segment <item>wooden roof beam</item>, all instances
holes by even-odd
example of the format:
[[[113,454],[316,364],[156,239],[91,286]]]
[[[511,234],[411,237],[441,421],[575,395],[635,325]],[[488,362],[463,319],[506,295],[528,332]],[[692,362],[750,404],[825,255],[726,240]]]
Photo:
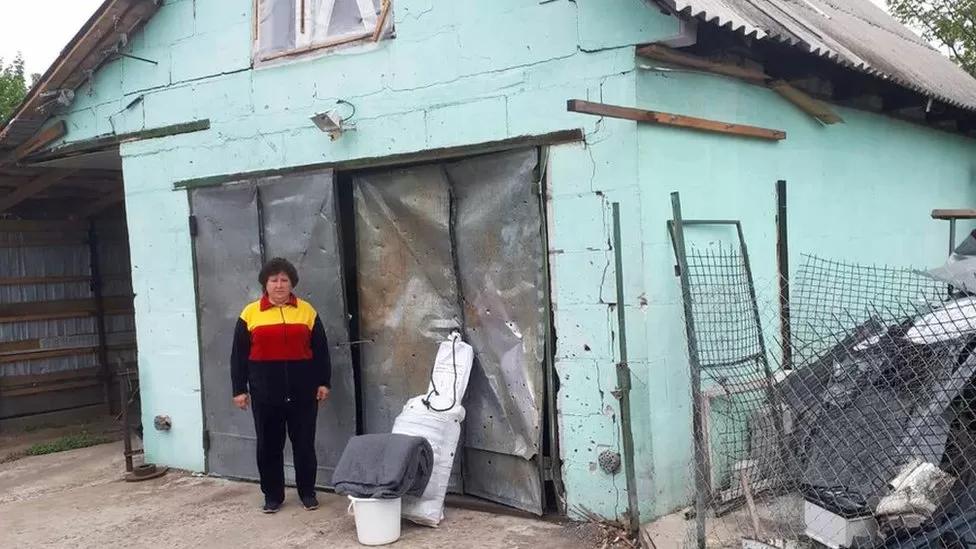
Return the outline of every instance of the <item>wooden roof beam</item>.
[[[50,117],[50,108],[43,108],[51,103],[44,93],[64,89],[75,90],[84,82],[90,72],[98,69],[107,58],[104,52],[119,43],[123,34],[131,36],[159,6],[158,0],[106,0],[64,49],[58,58],[41,78],[40,82],[32,88],[25,99],[19,106],[5,127],[0,127],[0,143],[16,142],[14,135],[23,130],[21,122],[39,124]]]
[[[6,211],[26,200],[36,195],[74,173],[74,170],[52,170],[38,176],[6,195],[0,197],[0,212]]]
[[[30,139],[15,149],[14,154],[18,161],[30,154],[65,136],[67,132],[66,123],[62,120],[42,130]]]
[[[74,219],[84,219],[92,217],[117,204],[124,202],[124,189],[120,189],[111,192],[92,202],[71,216]]]

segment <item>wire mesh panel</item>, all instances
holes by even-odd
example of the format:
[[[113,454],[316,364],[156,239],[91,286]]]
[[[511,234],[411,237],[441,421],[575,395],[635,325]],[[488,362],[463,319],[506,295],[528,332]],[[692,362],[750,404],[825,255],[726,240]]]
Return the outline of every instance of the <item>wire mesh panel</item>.
[[[785,342],[780,338],[779,280],[751,281],[747,258],[733,246],[714,246],[687,252],[687,291],[700,371],[704,445],[708,448],[706,510],[696,519],[705,521],[704,539],[697,539],[689,519],[684,545],[716,547],[827,547],[886,548],[976,546],[976,401],[976,297],[959,291],[950,295],[945,283],[910,269],[861,265],[805,255],[792,285],[792,338]],[[791,370],[782,365],[784,342],[794,350]]]
[[[841,262],[805,254],[795,279],[795,291],[793,295],[793,343],[800,364],[817,359],[818,355],[836,344],[839,336],[843,336],[854,325],[860,324],[871,318],[907,314],[944,301],[947,297],[946,285],[910,269],[885,266],[872,266]]]

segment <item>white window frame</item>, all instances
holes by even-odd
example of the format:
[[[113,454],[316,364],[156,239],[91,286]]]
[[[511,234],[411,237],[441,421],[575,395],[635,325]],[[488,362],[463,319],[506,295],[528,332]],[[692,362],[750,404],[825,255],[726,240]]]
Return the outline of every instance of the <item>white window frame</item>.
[[[392,0],[382,0],[379,15],[377,15],[372,0],[356,0],[364,26],[363,31],[328,37],[328,29],[331,23],[332,13],[336,0],[322,0],[320,5],[326,8],[320,13],[314,13],[315,0],[295,0],[295,46],[289,49],[273,53],[261,54],[260,49],[261,42],[259,16],[262,2],[267,2],[275,0],[253,0],[254,28],[253,56],[256,63],[263,63],[296,56],[370,39],[375,42],[392,35]]]

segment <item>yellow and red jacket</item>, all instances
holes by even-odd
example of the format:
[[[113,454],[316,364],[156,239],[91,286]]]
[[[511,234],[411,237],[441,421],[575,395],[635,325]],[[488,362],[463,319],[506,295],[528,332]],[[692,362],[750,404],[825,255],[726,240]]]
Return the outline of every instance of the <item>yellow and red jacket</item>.
[[[252,399],[270,402],[282,402],[290,400],[314,398],[318,386],[330,386],[331,366],[325,330],[314,308],[307,302],[298,298],[292,294],[288,302],[280,306],[273,305],[266,296],[245,306],[237,322],[231,358],[231,375],[234,395],[250,393]]]

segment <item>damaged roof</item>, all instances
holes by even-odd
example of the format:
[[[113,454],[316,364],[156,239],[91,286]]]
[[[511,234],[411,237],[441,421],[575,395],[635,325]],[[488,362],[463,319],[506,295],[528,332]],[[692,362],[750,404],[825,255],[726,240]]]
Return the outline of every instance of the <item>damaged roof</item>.
[[[159,8],[158,0],[104,0],[101,4],[71,40],[61,51],[58,57],[30,90],[27,95],[5,124],[0,119],[0,150],[14,148],[26,142],[44,126],[59,105],[58,98],[63,96],[68,104],[75,90],[93,77],[94,72],[106,62],[117,56],[128,40]],[[4,159],[0,154],[0,165]]]
[[[869,0],[655,0],[670,7],[683,17],[705,21],[756,39],[784,43],[841,65],[891,82],[949,105],[976,113],[976,80]],[[57,97],[76,89],[86,82],[103,63],[116,55],[133,33],[153,15],[159,5],[160,0],[103,0],[102,4],[62,51],[60,56],[30,91],[9,121],[0,124],[0,165],[9,160],[10,151],[26,142],[43,127],[57,109]]]
[[[676,12],[685,17],[707,22],[756,39],[784,43],[841,65],[894,83],[947,104],[976,112],[976,80],[949,59],[869,0],[666,0]]]

